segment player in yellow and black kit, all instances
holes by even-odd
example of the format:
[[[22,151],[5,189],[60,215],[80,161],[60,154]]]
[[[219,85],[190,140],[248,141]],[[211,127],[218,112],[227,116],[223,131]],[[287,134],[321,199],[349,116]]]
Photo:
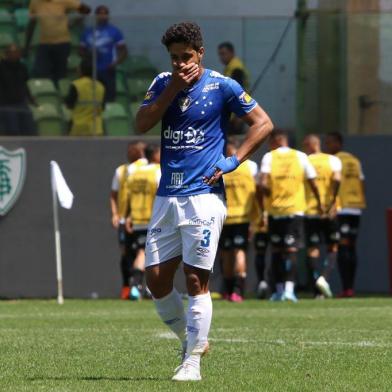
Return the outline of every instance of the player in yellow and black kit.
[[[261,186],[263,194],[270,197],[269,214],[269,236],[272,249],[272,256],[271,269],[277,290],[270,299],[276,301],[288,300],[297,302],[294,290],[296,276],[297,254],[301,239],[303,216],[306,209],[305,190],[305,182],[309,183],[316,197],[319,211],[321,207],[318,191],[315,183],[316,173],[307,156],[302,152],[289,148],[287,135],[284,131],[276,130],[271,133],[270,144],[271,151],[263,156],[261,167]]]
[[[112,182],[110,197],[110,203],[112,219],[112,226],[118,230],[118,237],[121,253],[121,264],[122,284],[121,299],[129,299],[130,289],[129,284],[130,272],[130,268],[133,256],[131,250],[131,236],[126,232],[125,225],[125,221],[127,214],[127,191],[128,193],[127,182],[128,177],[137,167],[148,164],[144,156],[144,152],[145,144],[141,142],[132,142],[128,144],[127,155],[128,163],[121,164],[116,170]]]
[[[354,296],[354,284],[357,265],[357,259],[356,244],[359,228],[361,214],[366,205],[364,178],[360,161],[352,154],[342,150],[343,142],[343,138],[341,134],[337,132],[330,132],[326,138],[326,147],[328,152],[338,157],[342,163],[342,177],[338,197],[338,221],[340,236],[337,259],[343,290],[340,297],[350,297]]]
[[[266,298],[269,290],[268,279],[266,275],[266,255],[269,242],[268,225],[268,215],[269,197],[263,194],[260,182],[260,175],[258,175],[256,181],[256,212],[252,224],[252,231],[254,235],[255,267],[257,275],[257,285],[256,296],[260,299]]]
[[[248,245],[249,227],[253,210],[255,207],[255,197],[256,187],[254,179],[257,174],[257,164],[251,160],[246,160],[234,171],[223,176],[226,191],[227,215],[223,228],[219,243],[222,265],[224,284],[224,297],[234,302],[241,302],[244,296],[247,268],[246,253]],[[238,142],[235,138],[230,138],[227,143],[227,156],[231,156],[237,152]]]
[[[131,284],[130,299],[135,300],[140,299],[143,283],[145,259],[145,245],[148,225],[151,217],[156,193],[161,176],[160,163],[160,147],[156,145],[150,145],[146,148],[145,153],[148,164],[139,167],[129,175],[127,182],[128,190],[128,201],[129,215],[126,221],[126,226],[127,232],[132,234],[131,247],[136,254],[132,264],[130,275]]]
[[[317,173],[316,183],[319,193],[324,216],[320,215],[315,197],[308,184],[306,187],[306,197],[307,207],[305,217],[305,229],[307,249],[308,267],[311,272],[316,296],[321,294],[327,297],[332,297],[332,293],[328,281],[330,272],[335,263],[339,239],[339,232],[336,217],[336,200],[340,184],[342,165],[340,159],[335,156],[321,152],[321,144],[320,137],[313,134],[305,136],[303,144],[304,150]],[[327,248],[327,252],[321,273],[319,271],[319,264],[321,252],[320,248],[323,243]]]

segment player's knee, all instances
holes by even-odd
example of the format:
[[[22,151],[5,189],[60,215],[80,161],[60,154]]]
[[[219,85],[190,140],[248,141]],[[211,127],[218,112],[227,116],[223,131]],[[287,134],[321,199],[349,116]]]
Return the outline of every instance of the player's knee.
[[[159,272],[159,269],[153,267],[151,268],[147,268],[145,272],[146,284],[151,293],[154,298],[161,298],[169,294],[172,290],[173,284],[167,280],[162,278]]]

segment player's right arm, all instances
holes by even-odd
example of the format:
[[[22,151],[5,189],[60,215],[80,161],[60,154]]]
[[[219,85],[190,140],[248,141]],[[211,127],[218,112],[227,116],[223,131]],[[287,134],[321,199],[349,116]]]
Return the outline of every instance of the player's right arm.
[[[325,212],[333,217],[336,213],[336,201],[340,187],[341,179],[342,164],[339,158],[335,156],[331,156],[330,161],[332,169],[332,181],[331,185],[332,189],[332,198],[331,202],[329,206],[327,206],[327,211]]]
[[[199,66],[193,62],[184,66],[180,69],[173,72],[170,81],[166,87],[162,88],[162,80],[159,76],[155,79],[147,92],[145,101],[136,114],[136,131],[139,133],[146,133],[156,125],[161,120],[169,106],[179,92],[190,85],[199,75]]]
[[[113,177],[112,184],[109,201],[110,201],[111,217],[111,221],[112,225],[116,230],[119,226],[120,218],[118,210],[118,203],[119,181],[119,176],[118,169],[117,169]]]

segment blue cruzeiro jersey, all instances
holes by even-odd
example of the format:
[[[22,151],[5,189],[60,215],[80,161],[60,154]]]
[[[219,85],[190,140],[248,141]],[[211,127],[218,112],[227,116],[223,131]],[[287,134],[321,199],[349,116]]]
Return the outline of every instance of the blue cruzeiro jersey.
[[[203,176],[207,170],[223,157],[226,141],[226,131],[230,115],[233,111],[239,118],[252,111],[257,104],[243,89],[237,82],[214,71],[205,69],[201,77],[195,84],[179,93],[168,108],[162,120],[161,147],[161,161],[162,175],[157,195],[162,196],[187,196],[208,193],[224,193],[223,179],[213,186],[208,185],[203,182]],[[147,92],[143,105],[147,105],[155,101],[171,80],[171,73],[165,72],[157,76]]]

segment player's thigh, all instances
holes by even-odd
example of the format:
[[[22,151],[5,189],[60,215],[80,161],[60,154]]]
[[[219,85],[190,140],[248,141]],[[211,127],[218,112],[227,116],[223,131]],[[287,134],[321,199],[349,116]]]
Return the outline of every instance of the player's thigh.
[[[307,249],[318,248],[321,244],[323,236],[323,227],[321,219],[317,217],[306,217],[304,220],[304,225],[305,241]]]
[[[180,224],[180,230],[182,242],[182,253],[184,263],[193,267],[207,270],[211,270],[213,266],[224,221],[226,217],[226,207],[222,196],[213,194],[199,195],[199,198],[191,198],[185,211],[184,219]]]
[[[182,252],[182,248],[180,231],[173,217],[173,209],[168,198],[161,197],[157,197],[155,201],[151,220],[147,232],[147,236],[145,249],[146,255],[146,268],[152,266],[160,264],[180,256]]]
[[[338,222],[340,238],[340,243],[342,243],[354,245],[358,236],[360,220],[360,216],[356,215],[350,215],[338,215]]]
[[[242,224],[237,224],[232,226],[234,226],[233,235],[233,245],[234,249],[238,250],[242,250],[246,252],[248,248],[249,230],[249,223],[244,223]]]
[[[259,254],[265,254],[267,249],[268,243],[268,233],[264,232],[259,232],[255,234],[254,241],[254,248],[256,253]]]
[[[325,241],[328,248],[328,249],[332,249],[337,250],[337,246],[340,240],[340,235],[338,223],[336,218],[332,218],[334,219],[325,219],[323,223],[323,229]]]

